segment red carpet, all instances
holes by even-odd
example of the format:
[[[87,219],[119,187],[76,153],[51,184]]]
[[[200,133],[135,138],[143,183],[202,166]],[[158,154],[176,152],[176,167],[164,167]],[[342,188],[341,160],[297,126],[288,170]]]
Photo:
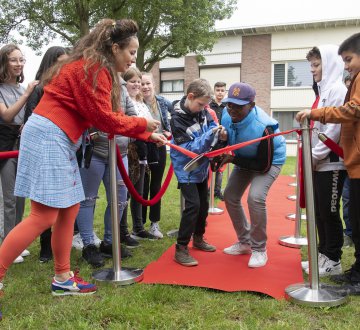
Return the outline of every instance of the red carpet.
[[[286,220],[284,215],[295,212],[295,202],[287,200],[287,195],[294,194],[294,188],[287,185],[295,180],[288,176],[280,176],[271,188],[267,201],[268,209],[268,264],[264,267],[252,269],[247,266],[249,255],[233,256],[224,254],[222,250],[237,241],[236,236],[227,212],[221,215],[209,215],[208,224],[205,235],[208,242],[217,246],[217,251],[213,253],[207,253],[190,248],[191,254],[199,261],[199,265],[195,267],[186,267],[179,265],[173,261],[174,251],[174,245],[167,250],[158,260],[148,265],[145,270],[143,283],[154,283],[203,287],[225,291],[253,291],[263,293],[278,299],[284,298],[287,285],[303,282],[300,251],[299,249],[285,247],[278,244],[279,236],[294,235],[294,221]],[[225,209],[224,202],[217,206]],[[247,209],[246,199],[244,200]]]

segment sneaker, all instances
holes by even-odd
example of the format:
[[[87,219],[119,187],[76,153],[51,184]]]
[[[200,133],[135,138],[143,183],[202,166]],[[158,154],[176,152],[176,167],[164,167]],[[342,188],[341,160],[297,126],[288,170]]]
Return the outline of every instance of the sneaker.
[[[338,261],[334,261],[328,258],[327,259],[319,269],[319,277],[323,277],[333,275],[337,275],[342,274],[342,268],[340,260]]]
[[[157,240],[158,238],[144,229],[145,230],[143,230],[139,232],[133,232],[131,235],[132,238],[138,240],[142,240],[146,239],[151,240]]]
[[[78,272],[72,273],[71,271],[71,277],[67,281],[61,282],[57,281],[54,276],[52,283],[51,289],[54,296],[75,295],[87,295],[95,293],[97,289],[96,285],[86,282],[82,278],[78,277]]]
[[[128,234],[121,239],[121,243],[125,245],[127,248],[132,249],[140,246],[140,244],[137,240],[133,238]]]
[[[318,266],[319,268],[322,267],[323,264],[327,257],[323,254],[322,253],[318,253]],[[306,271],[309,267],[309,261],[302,261],[301,264],[303,270]]]
[[[30,253],[26,248],[20,255],[20,256],[25,257],[30,255]]]
[[[265,266],[267,262],[268,259],[266,251],[259,251],[253,250],[251,256],[249,260],[248,266],[252,268],[256,268]]]
[[[112,244],[107,243],[103,241],[102,241],[99,248],[104,258],[111,258],[113,257],[112,250]],[[131,257],[132,255],[125,246],[121,244],[121,259],[123,259]]]
[[[103,267],[105,263],[103,256],[95,245],[91,244],[83,248],[82,255],[83,258],[92,266],[96,268]]]
[[[334,275],[330,277],[331,280],[337,283],[343,284],[346,283],[352,284],[353,283],[360,283],[360,272],[355,269],[352,267],[344,272],[343,274],[338,275]]]
[[[224,249],[223,252],[226,254],[232,255],[251,254],[252,252],[251,248],[249,244],[245,244],[238,242],[231,246]]]
[[[332,290],[336,291],[335,292],[340,294],[344,296],[351,295],[360,295],[360,282],[356,282],[352,283],[343,283],[343,285],[341,286],[332,286],[331,289]]]
[[[348,248],[353,246],[353,242],[351,237],[345,234],[344,235],[344,241],[343,246],[344,248]]]
[[[149,233],[158,238],[161,239],[163,238],[163,234],[161,233],[160,228],[158,222],[152,222],[150,226]]]
[[[78,250],[82,250],[84,246],[83,245],[82,239],[81,238],[80,233],[77,233],[77,234],[73,236],[72,247],[73,247]]]
[[[99,248],[101,243],[101,239],[97,236],[95,232],[93,230],[93,233],[94,243],[97,248]]]
[[[216,251],[216,247],[207,243],[202,236],[193,235],[193,248],[194,248],[207,252],[212,252]]]
[[[221,193],[217,193],[219,194],[214,194],[214,198],[217,198],[221,200],[222,201],[224,201],[224,195]]]
[[[178,263],[184,266],[190,267],[191,266],[196,266],[198,265],[198,261],[195,259],[189,254],[188,247],[183,245],[176,244],[176,248],[175,253],[174,260]]]
[[[24,262],[24,259],[21,255],[17,257],[13,262],[15,264]]]

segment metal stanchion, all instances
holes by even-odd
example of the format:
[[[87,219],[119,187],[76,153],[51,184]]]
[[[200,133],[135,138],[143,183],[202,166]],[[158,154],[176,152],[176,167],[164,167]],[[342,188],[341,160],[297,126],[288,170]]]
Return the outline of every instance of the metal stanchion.
[[[180,192],[180,213],[182,216],[182,213],[185,208],[185,200],[181,192],[181,190],[179,190]],[[177,237],[178,235],[178,233],[179,229],[173,229],[169,231],[168,230],[167,235],[169,237]]]
[[[281,236],[278,241],[280,245],[295,248],[299,248],[308,244],[306,237],[301,237],[301,224],[302,216],[301,212],[302,212],[300,205],[300,193],[301,191],[299,183],[296,187],[296,214],[294,215],[295,219],[295,232],[293,236]],[[296,177],[298,183],[300,179],[299,162],[299,156],[298,154],[296,164],[296,170],[297,174]],[[301,150],[301,140],[298,136],[298,149],[296,150]]]
[[[299,209],[299,204],[297,201],[296,208],[296,213],[288,214],[286,215],[286,219],[295,221],[297,218],[299,212],[300,216],[301,221],[302,220],[306,220],[306,215],[301,213],[303,212],[302,211],[300,207]],[[296,174],[293,176],[296,178],[295,187],[297,187],[297,185],[299,178],[298,168],[299,164],[298,165],[299,158],[300,158],[298,154],[297,155],[296,162],[296,166],[295,170]],[[298,189],[296,189],[296,195],[294,196],[288,196],[288,199],[298,201],[296,200],[300,198],[300,196],[298,193]],[[298,135],[297,142],[297,153],[299,151],[302,144],[300,135]]]
[[[305,184],[306,206],[307,219],[308,247],[309,269],[309,283],[301,283],[290,285],[285,289],[286,297],[289,300],[295,303],[316,307],[329,306],[329,307],[341,305],[347,301],[347,294],[336,292],[330,285],[322,286],[319,282],[318,256],[316,236],[314,199],[312,165],[311,142],[309,129],[304,129],[302,132],[303,150],[303,157]],[[309,122],[307,121],[306,125],[302,123],[302,128],[309,128]]]
[[[297,185],[297,183],[295,182],[287,184],[290,186],[296,187]]]
[[[292,201],[296,201],[296,195],[291,195],[287,196],[287,199]]]
[[[219,215],[224,213],[224,210],[220,208],[214,207],[214,195],[215,179],[215,175],[213,175],[213,173],[210,169],[210,203],[208,213],[212,215]]]
[[[99,281],[103,281],[112,282],[119,285],[128,285],[143,280],[143,270],[134,268],[121,268],[120,238],[119,222],[118,193],[116,174],[117,170],[116,151],[116,143],[115,138],[109,140],[109,154],[110,176],[111,204],[112,230],[112,242],[113,264],[113,269],[105,269],[99,270],[93,273],[93,278]]]

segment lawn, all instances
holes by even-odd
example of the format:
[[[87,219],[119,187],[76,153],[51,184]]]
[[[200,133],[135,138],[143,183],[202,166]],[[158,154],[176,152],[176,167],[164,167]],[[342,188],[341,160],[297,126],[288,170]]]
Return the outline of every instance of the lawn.
[[[351,297],[349,303],[335,308],[314,308],[297,305],[284,300],[278,301],[262,294],[240,292],[228,293],[204,289],[165,285],[153,285],[137,284],[119,287],[109,283],[99,283],[98,294],[86,297],[53,297],[50,293],[51,278],[53,274],[53,263],[42,264],[38,262],[39,243],[38,238],[29,248],[31,256],[27,257],[24,263],[11,266],[5,281],[5,295],[1,301],[4,318],[0,325],[0,329],[341,329],[358,329],[359,298]],[[123,266],[145,268],[150,262],[159,258],[166,249],[174,243],[175,239],[165,236],[162,240],[154,242],[144,242],[141,247],[135,249],[133,257],[123,262]],[[175,177],[163,199],[161,226],[163,233],[178,227],[179,220],[180,199]],[[80,251],[72,250],[72,265],[81,269],[81,275],[88,280],[94,270],[82,260]],[[101,189],[95,216],[96,231],[101,238],[103,229],[102,220],[105,204],[103,187]],[[289,158],[281,173],[288,175],[295,171],[295,158]],[[352,262],[353,248],[344,250],[343,267],[347,268]],[[109,260],[107,267],[113,267]],[[307,249],[303,249],[304,259]]]

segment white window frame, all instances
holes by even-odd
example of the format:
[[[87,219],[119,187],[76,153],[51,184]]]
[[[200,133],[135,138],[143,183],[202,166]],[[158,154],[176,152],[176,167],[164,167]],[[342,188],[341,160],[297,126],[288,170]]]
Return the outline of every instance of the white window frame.
[[[272,74],[271,79],[272,89],[285,89],[283,88],[290,89],[294,89],[311,88],[312,85],[292,86],[288,86],[288,72],[289,66],[291,63],[298,62],[308,62],[305,60],[295,60],[293,61],[285,61],[273,62],[272,65]],[[285,65],[285,69],[284,73],[285,75],[284,79],[285,83],[284,86],[276,86],[274,85],[275,81],[275,65],[277,64],[281,64]],[[309,70],[309,75],[311,75],[310,71],[310,67]]]

